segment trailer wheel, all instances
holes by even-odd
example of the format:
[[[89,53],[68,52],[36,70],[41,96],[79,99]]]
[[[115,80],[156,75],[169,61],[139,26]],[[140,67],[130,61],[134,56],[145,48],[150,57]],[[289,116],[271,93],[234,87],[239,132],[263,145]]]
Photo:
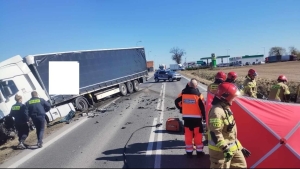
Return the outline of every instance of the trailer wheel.
[[[132,93],[134,89],[133,90],[133,85],[131,81],[128,81],[126,84],[128,93]]]
[[[123,94],[123,96],[127,95],[127,89],[125,84],[123,83],[119,85],[119,88],[122,96]]]
[[[75,104],[76,108],[80,111],[86,111],[88,108],[88,104],[86,100],[86,99],[83,98],[83,97],[79,97],[75,99]]]
[[[136,80],[134,80],[133,83],[133,87],[134,91],[139,91],[139,82]]]

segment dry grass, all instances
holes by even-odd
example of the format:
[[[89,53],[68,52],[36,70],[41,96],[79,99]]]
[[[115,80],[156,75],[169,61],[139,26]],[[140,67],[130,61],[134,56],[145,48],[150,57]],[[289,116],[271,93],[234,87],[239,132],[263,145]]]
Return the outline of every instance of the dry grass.
[[[238,84],[242,84],[244,78],[247,74],[248,70],[252,68],[258,72],[257,83],[259,92],[267,96],[269,90],[272,85],[276,83],[279,75],[284,74],[288,79],[287,85],[289,86],[291,93],[295,93],[298,85],[300,85],[300,61],[292,61],[288,62],[272,63],[261,65],[255,65],[239,67],[235,67],[219,68],[212,70],[207,69],[203,69],[187,71],[180,72],[184,75],[197,78],[200,82],[207,85],[213,82],[215,74],[219,71],[223,71],[227,73],[231,71],[235,71],[239,76],[237,82]]]

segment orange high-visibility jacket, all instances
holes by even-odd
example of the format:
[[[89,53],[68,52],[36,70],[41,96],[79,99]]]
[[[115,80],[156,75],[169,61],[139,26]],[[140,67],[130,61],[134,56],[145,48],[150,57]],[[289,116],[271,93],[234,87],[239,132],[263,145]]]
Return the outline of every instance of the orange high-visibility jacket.
[[[199,92],[199,90],[192,88],[185,88],[179,96],[175,101],[175,104],[178,109],[182,109],[182,111],[183,119],[190,118],[201,118],[205,119],[205,112],[204,99],[203,95]]]

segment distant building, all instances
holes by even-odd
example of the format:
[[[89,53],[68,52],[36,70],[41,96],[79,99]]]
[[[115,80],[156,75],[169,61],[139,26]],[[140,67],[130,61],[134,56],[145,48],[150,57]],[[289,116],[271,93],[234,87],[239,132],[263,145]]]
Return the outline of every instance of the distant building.
[[[154,70],[154,61],[147,61],[147,66],[148,72],[153,72]]]
[[[263,62],[265,61],[264,56],[265,55],[244,55],[246,56],[242,56],[242,61],[244,66],[247,62],[248,63],[252,65],[255,64],[257,64],[259,62]]]

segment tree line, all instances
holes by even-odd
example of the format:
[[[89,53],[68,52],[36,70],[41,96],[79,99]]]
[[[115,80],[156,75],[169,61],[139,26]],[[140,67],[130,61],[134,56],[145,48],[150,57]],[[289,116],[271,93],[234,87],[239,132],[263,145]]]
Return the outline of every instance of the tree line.
[[[269,56],[276,56],[291,55],[296,55],[298,59],[299,61],[300,59],[300,52],[297,48],[293,46],[289,47],[289,52],[287,52],[285,48],[276,46],[271,48],[270,48],[269,52]],[[178,64],[181,64],[182,62],[182,55],[183,57],[186,53],[185,50],[178,47],[174,47],[170,49],[170,53],[173,55],[171,57],[173,61],[174,61]]]

